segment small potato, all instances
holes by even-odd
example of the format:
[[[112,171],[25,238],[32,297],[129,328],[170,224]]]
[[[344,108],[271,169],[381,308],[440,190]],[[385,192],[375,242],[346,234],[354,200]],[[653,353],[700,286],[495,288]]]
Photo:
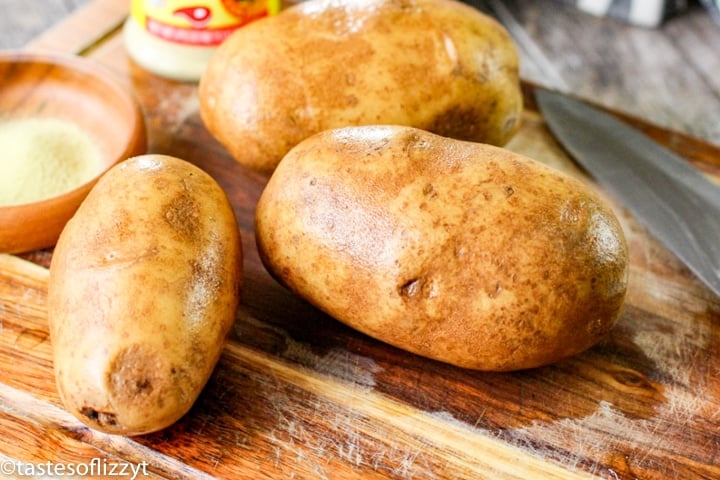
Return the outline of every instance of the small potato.
[[[628,251],[620,224],[607,204],[579,181],[528,158],[497,147],[449,139],[405,126],[347,127],[321,133],[299,144],[281,161],[260,198],[256,214],[256,238],[263,263],[279,281],[333,317],[377,339],[430,358],[473,369],[501,371],[538,367],[580,352],[597,342],[615,324],[625,297],[628,273]]]
[[[120,163],[101,178],[61,234],[52,259],[48,292],[48,312],[57,386],[65,407],[87,425],[106,432],[131,435],[148,433],[171,425],[189,410],[213,371],[235,317],[241,280],[242,250],[235,216],[224,192],[210,176],[188,162],[168,156],[145,155]]]
[[[241,164],[260,171],[271,172],[290,148],[311,135],[327,129],[356,125],[393,124],[417,127],[449,137],[499,145],[508,141],[517,129],[522,108],[518,55],[513,41],[501,24],[470,6],[454,0],[307,0],[272,17],[255,22],[238,30],[222,44],[212,57],[200,82],[199,95],[202,118],[209,130]]]

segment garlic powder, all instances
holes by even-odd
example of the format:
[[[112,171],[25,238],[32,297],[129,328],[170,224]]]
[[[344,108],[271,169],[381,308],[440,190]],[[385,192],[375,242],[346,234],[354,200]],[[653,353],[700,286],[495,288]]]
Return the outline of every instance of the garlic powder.
[[[87,182],[100,173],[102,166],[100,150],[87,133],[73,123],[53,118],[29,118],[0,122],[0,206],[16,205],[38,201],[62,194],[72,190]]]

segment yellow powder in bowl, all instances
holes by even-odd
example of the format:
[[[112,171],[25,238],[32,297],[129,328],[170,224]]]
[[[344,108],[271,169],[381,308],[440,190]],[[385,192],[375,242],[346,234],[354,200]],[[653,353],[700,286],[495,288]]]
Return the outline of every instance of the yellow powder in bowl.
[[[0,206],[16,205],[38,201],[59,195],[72,190],[93,178],[100,173],[102,166],[100,150],[87,133],[73,123],[51,118],[30,118],[0,122]]]

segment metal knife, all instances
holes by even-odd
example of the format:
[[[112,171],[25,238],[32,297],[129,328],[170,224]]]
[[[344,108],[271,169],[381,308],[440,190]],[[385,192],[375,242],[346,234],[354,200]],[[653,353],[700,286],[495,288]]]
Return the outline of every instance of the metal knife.
[[[639,221],[717,295],[720,296],[720,187],[711,181],[681,158],[632,127],[613,116],[584,102],[559,93],[538,89],[535,94],[538,105],[551,131],[572,157],[608,191],[622,202]]]

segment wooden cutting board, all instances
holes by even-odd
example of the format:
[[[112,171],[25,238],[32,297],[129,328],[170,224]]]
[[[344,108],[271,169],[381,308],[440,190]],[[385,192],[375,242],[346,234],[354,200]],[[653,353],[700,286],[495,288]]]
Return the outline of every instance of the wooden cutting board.
[[[631,277],[626,305],[616,328],[596,346],[582,354],[542,369],[502,374],[474,372],[445,365],[400,351],[345,327],[282,288],[267,275],[257,256],[252,227],[254,207],[267,178],[239,167],[205,129],[199,116],[196,86],[163,80],[134,66],[125,53],[119,28],[127,13],[126,1],[96,0],[62,24],[36,40],[29,48],[60,49],[84,55],[111,69],[134,92],[145,113],[151,152],[175,155],[199,165],[215,177],[229,195],[241,225],[245,255],[245,284],[235,326],[216,371],[192,410],[175,425],[155,434],[132,438],[107,435],[89,429],[63,410],[55,389],[45,306],[50,249],[18,256],[0,255],[0,462],[61,463],[67,464],[129,462],[143,466],[150,477],[183,478],[266,478],[535,479],[542,478],[667,479],[720,478],[720,301],[613,199],[608,197],[622,222],[631,250]],[[526,84],[527,104],[523,128],[508,147],[594,183],[574,165],[549,134],[531,99],[533,87]],[[629,118],[661,143],[666,143],[715,179],[720,179],[720,148]]]

